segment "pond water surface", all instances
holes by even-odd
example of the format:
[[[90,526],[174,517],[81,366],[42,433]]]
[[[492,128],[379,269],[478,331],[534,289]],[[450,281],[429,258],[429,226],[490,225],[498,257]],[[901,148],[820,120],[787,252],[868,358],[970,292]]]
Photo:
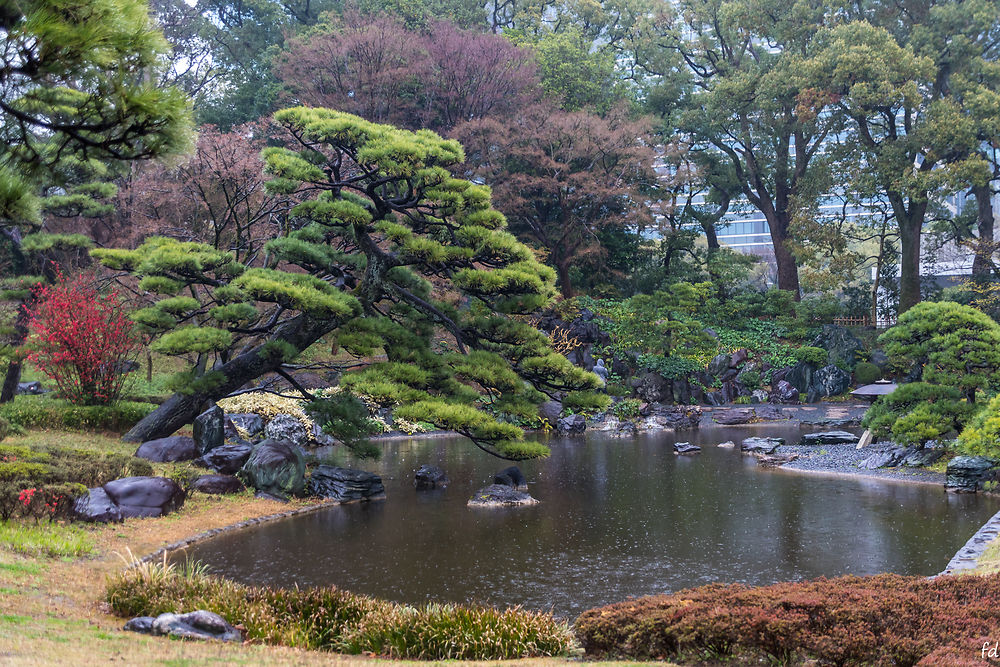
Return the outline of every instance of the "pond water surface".
[[[754,435],[779,435],[794,443],[803,431],[796,426],[761,425],[615,439],[596,432],[580,438],[551,438],[551,458],[520,464],[540,505],[495,510],[466,507],[469,497],[507,464],[484,454],[463,439],[439,438],[385,443],[382,461],[357,463],[343,457],[335,463],[381,473],[387,491],[386,501],[339,506],[215,538],[176,557],[204,561],[214,573],[248,583],[294,587],[329,585],[400,602],[470,601],[547,610],[571,619],[587,608],[643,595],[662,593],[713,582],[761,584],[823,576],[887,572],[926,575],[942,570],[950,558],[1000,506],[995,497],[946,494],[941,487],[870,479],[822,476],[756,468],[755,459],[713,445]],[[444,467],[452,482],[444,491],[416,492],[412,482],[413,471],[426,462]],[[671,448],[676,439],[704,445],[700,455],[676,457]]]

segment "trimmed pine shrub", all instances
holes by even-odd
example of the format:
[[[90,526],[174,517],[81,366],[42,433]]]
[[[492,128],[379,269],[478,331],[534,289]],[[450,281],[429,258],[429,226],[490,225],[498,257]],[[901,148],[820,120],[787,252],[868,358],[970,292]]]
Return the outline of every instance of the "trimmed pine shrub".
[[[873,383],[882,378],[882,370],[876,365],[869,362],[860,362],[855,366],[854,373],[854,378],[857,385],[865,385]]]

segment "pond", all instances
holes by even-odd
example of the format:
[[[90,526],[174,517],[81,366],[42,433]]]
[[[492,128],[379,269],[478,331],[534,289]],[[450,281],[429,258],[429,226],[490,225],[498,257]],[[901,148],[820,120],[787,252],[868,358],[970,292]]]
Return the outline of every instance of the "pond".
[[[795,443],[803,431],[797,426],[760,425],[615,439],[596,432],[580,438],[552,438],[550,458],[521,464],[537,506],[505,509],[468,508],[467,499],[508,464],[488,456],[461,439],[441,438],[387,442],[380,462],[353,463],[344,457],[335,462],[378,472],[384,477],[386,501],[339,506],[215,538],[177,557],[203,561],[215,573],[248,583],[289,587],[329,585],[400,602],[471,601],[549,610],[570,620],[587,608],[643,595],[662,593],[713,582],[760,584],[842,574],[897,573],[927,575],[942,570],[950,558],[1000,506],[995,497],[946,494],[940,486],[869,479],[810,475],[757,468],[754,459],[713,445],[754,435],[777,435]],[[446,468],[452,482],[445,491],[416,492],[412,483],[412,472],[425,462]],[[677,439],[705,445],[700,455],[675,456],[672,445]]]

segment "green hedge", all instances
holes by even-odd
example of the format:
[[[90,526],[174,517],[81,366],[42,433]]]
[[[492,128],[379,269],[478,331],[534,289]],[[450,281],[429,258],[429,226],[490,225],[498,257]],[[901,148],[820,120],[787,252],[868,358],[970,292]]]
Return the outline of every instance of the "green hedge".
[[[72,405],[67,401],[46,396],[31,396],[24,395],[16,397],[13,401],[0,405],[0,417],[19,427],[121,432],[128,430],[157,407],[155,404],[123,401],[107,406],[84,406]]]

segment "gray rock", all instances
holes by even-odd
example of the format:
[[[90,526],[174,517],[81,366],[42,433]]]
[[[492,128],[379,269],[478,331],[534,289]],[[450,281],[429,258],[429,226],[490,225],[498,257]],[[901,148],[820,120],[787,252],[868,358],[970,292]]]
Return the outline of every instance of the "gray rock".
[[[995,481],[1000,475],[1000,471],[997,460],[985,457],[958,456],[949,461],[947,467],[945,488],[950,491],[974,493],[982,488],[984,483],[988,481]]]
[[[557,423],[557,427],[560,432],[569,433],[582,433],[586,428],[586,419],[581,415],[571,415],[559,419]]]
[[[147,441],[141,444],[135,452],[135,457],[155,462],[170,462],[185,461],[195,459],[200,453],[193,438],[186,436],[171,436],[163,438]]]
[[[322,446],[332,446],[337,444],[337,440],[333,437],[323,431],[322,427],[317,423],[313,422],[310,434],[314,442]]]
[[[800,445],[805,446],[834,445],[854,445],[858,443],[859,436],[853,434],[845,431],[826,431],[828,432],[811,433],[803,435]]]
[[[614,437],[635,437],[638,433],[638,428],[633,422],[629,421],[620,422],[616,428],[611,434]]]
[[[218,474],[214,475],[203,475],[194,480],[191,486],[192,490],[206,494],[217,495],[225,495],[237,493],[241,491],[245,488],[243,484],[239,479],[231,475]]]
[[[907,449],[900,447],[893,447],[880,451],[876,451],[859,463],[858,467],[863,469],[874,470],[886,467],[894,467],[898,466],[908,453]]]
[[[747,360],[749,355],[747,350],[742,348],[737,350],[731,355],[730,362],[730,368],[739,368]]]
[[[260,415],[252,413],[227,413],[225,416],[230,422],[244,431],[252,438],[263,433],[266,424]]]
[[[385,498],[385,490],[380,476],[369,472],[320,464],[311,474],[307,487],[310,495],[332,499],[342,503],[361,501],[381,500]]]
[[[521,470],[516,466],[510,466],[494,475],[494,484],[508,486],[521,491],[528,491],[528,483]]]
[[[654,402],[671,401],[673,393],[672,388],[672,383],[657,373],[651,372],[647,372],[640,377],[638,381],[634,381],[636,393],[642,400],[652,403]]]
[[[727,449],[735,449],[736,445],[733,441],[726,441],[717,445],[718,448]]]
[[[225,413],[218,405],[214,405],[196,417],[193,423],[194,440],[201,455],[225,444]]]
[[[74,501],[73,513],[76,518],[82,521],[100,523],[118,523],[124,521],[120,508],[107,494],[102,487],[90,488],[87,493]]]
[[[681,442],[673,444],[673,447],[675,454],[693,454],[700,453],[702,448],[700,446],[694,445],[688,442]]]
[[[877,366],[880,370],[884,371],[888,369],[891,363],[889,357],[881,350],[874,350],[871,354],[869,359],[871,363]]]
[[[781,446],[785,444],[784,438],[766,437],[752,437],[743,440],[741,444],[741,450],[750,453],[772,454]]]
[[[828,364],[833,365],[840,364],[852,370],[856,364],[860,354],[864,352],[864,344],[848,329],[838,325],[828,324],[823,326],[822,331],[812,343],[812,346],[821,348],[828,351]]]
[[[280,440],[290,442],[296,445],[305,446],[309,441],[309,434],[305,426],[300,420],[293,416],[288,414],[283,413],[277,415],[270,420],[265,427],[264,432],[266,438],[272,440]]]
[[[216,613],[204,610],[198,610],[183,614],[166,613],[158,616],[152,623],[152,635],[167,636],[185,639],[231,641],[242,642],[241,632]]]
[[[770,396],[770,400],[775,403],[782,404],[795,404],[799,402],[799,390],[786,380],[781,380],[777,382],[775,390]]]
[[[766,403],[770,398],[770,394],[766,391],[762,389],[757,389],[751,392],[752,399],[757,403]]]
[[[154,617],[146,616],[132,618],[123,625],[123,630],[146,634],[152,634],[152,625],[155,619]]]
[[[102,486],[109,499],[117,505],[123,518],[163,516],[183,505],[186,493],[174,480],[163,477],[140,477],[119,478]]]
[[[707,372],[714,377],[718,377],[725,373],[729,369],[731,358],[729,354],[719,354],[710,361],[707,367]]]
[[[752,408],[733,408],[713,413],[712,419],[717,423],[725,425],[739,425],[749,423],[756,419],[756,411]]]
[[[31,382],[19,382],[18,384],[16,393],[20,395],[40,395],[48,392],[42,387],[41,383],[37,381]]]
[[[547,401],[539,405],[538,412],[539,417],[547,421],[550,426],[555,425],[558,423],[562,409],[562,404],[558,401]]]
[[[753,453],[753,455],[757,460],[757,466],[768,468],[777,467],[789,463],[798,459],[799,455],[794,453],[784,454],[775,454]]]
[[[797,393],[807,393],[812,383],[812,377],[816,370],[814,366],[805,362],[799,362],[788,370],[783,379],[796,389]]]
[[[699,406],[681,405],[649,404],[646,409],[645,414],[652,417],[659,426],[671,428],[678,431],[697,428],[703,412]]]
[[[841,395],[849,389],[851,382],[851,374],[834,365],[829,365],[820,369],[813,374],[810,389],[814,391],[821,397],[828,397]]]
[[[539,502],[527,493],[505,485],[493,484],[478,490],[468,502],[468,506],[477,507],[504,507],[533,505]]]
[[[305,467],[303,454],[293,443],[285,440],[265,439],[252,449],[250,456],[241,470],[241,476],[248,486],[277,498],[284,498],[288,495],[300,495],[304,489],[305,483],[304,477]]]
[[[910,467],[923,467],[931,465],[938,461],[945,453],[945,450],[941,448],[929,448],[925,446],[923,449],[915,448],[910,448],[913,450],[899,463],[903,466]]]
[[[211,469],[221,474],[230,475],[236,474],[244,465],[250,456],[252,449],[252,445],[236,444],[227,444],[210,451],[198,459],[195,463]]]
[[[708,405],[717,407],[722,405],[725,403],[723,395],[721,391],[713,391],[707,393],[705,397],[705,401]]]
[[[450,481],[445,471],[441,467],[424,464],[414,473],[414,485],[417,490],[426,490],[446,487]]]

